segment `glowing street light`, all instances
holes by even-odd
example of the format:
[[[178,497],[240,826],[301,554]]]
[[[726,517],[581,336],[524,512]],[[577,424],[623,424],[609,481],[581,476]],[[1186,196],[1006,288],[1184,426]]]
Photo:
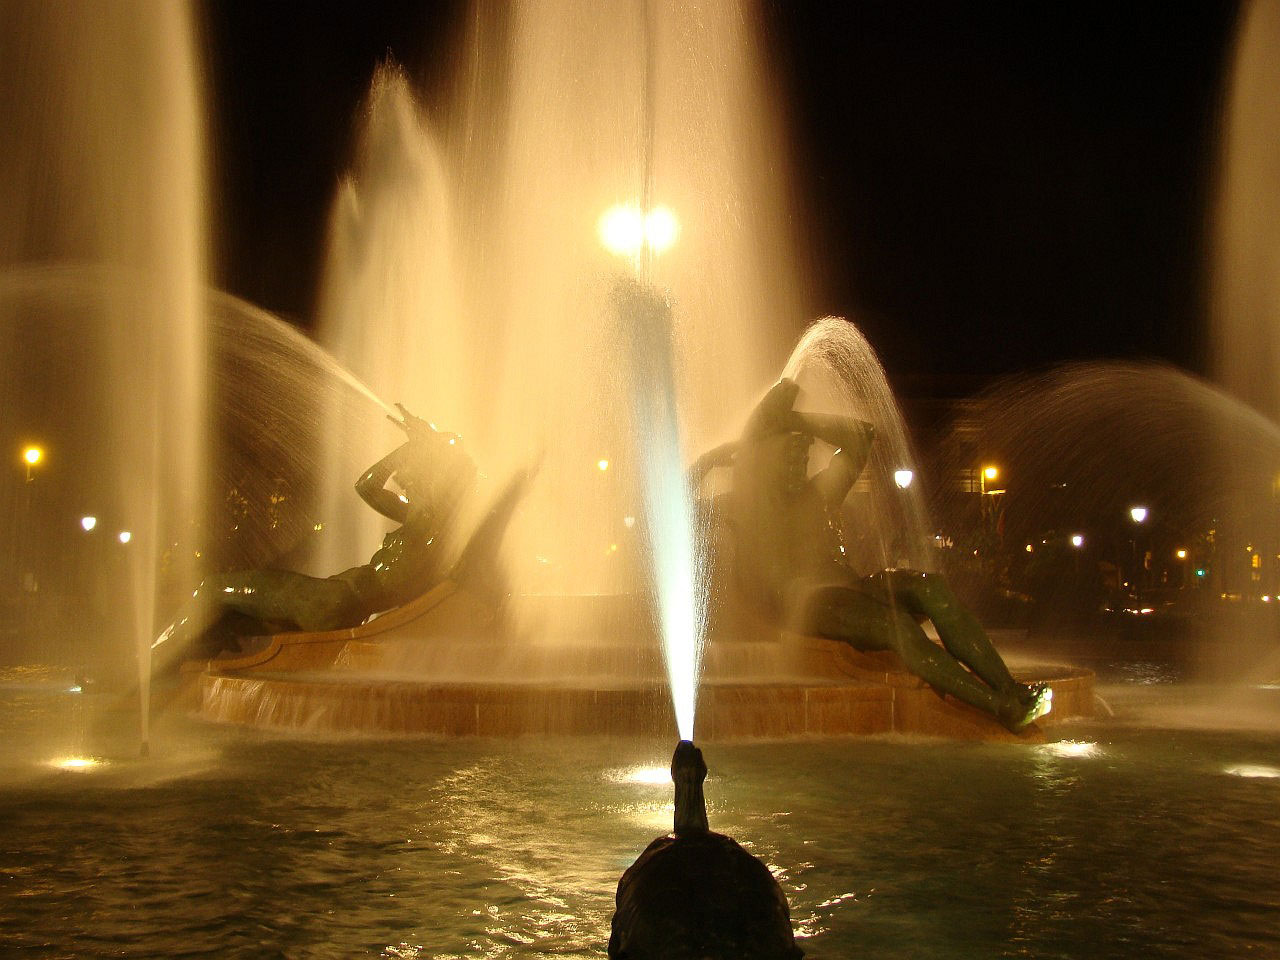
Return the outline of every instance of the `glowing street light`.
[[[993,465],[985,465],[980,470],[979,476],[980,486],[980,492],[983,494],[996,494],[1005,492],[1001,489],[996,489],[993,485],[1000,475],[1000,471],[998,467]]]
[[[605,472],[609,469],[610,461],[603,458],[597,461],[596,465],[599,471]]]
[[[913,481],[913,471],[909,469],[901,469],[894,472],[894,481],[897,487],[904,490],[909,488]]]
[[[617,255],[633,255],[639,252],[644,240],[644,220],[639,208],[619,205],[611,208],[602,215],[598,224],[598,233],[601,243],[608,251]]]
[[[124,530],[119,532],[118,539],[121,544],[127,544],[132,540],[132,531]]]
[[[1148,516],[1148,509],[1144,506],[1134,506],[1130,508],[1129,514],[1132,520],[1135,524],[1141,524],[1145,522]]]
[[[649,211],[645,217],[645,238],[651,250],[655,253],[662,253],[674,246],[679,234],[679,224],[673,212],[668,208],[660,206]]]
[[[597,227],[600,242],[611,254],[637,256],[646,246],[653,254],[660,254],[670,249],[676,243],[679,233],[679,223],[674,213],[667,207],[659,206],[643,212],[638,206],[621,204],[610,208],[600,217]]]
[[[1078,549],[1083,547],[1085,540],[1084,536],[1078,533],[1072,535],[1070,539],[1071,544],[1073,547]]]
[[[97,522],[97,516],[87,515],[81,518],[80,525],[85,532],[91,532],[96,528]]]
[[[1175,552],[1176,558],[1180,560],[1185,560],[1188,555],[1188,551],[1184,548],[1178,548]]]
[[[41,447],[34,445],[29,445],[22,450],[22,460],[24,461],[26,469],[26,481],[31,482],[33,478],[32,469],[42,461],[45,453]]]

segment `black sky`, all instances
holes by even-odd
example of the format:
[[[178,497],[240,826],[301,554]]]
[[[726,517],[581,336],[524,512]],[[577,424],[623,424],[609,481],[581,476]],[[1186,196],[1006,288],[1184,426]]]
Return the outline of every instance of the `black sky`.
[[[1235,0],[1206,0],[1186,5],[1128,2],[943,2],[939,0],[767,1],[763,12],[768,51],[790,107],[789,123],[816,273],[810,298],[816,311],[856,318],[896,379],[932,374],[983,377],[1072,359],[1150,357],[1201,370],[1204,339],[1205,240],[1221,85],[1236,13]],[[356,112],[375,65],[390,55],[429,91],[446,75],[466,7],[460,2],[285,3],[262,0],[211,0],[205,12],[215,146],[215,185],[220,281],[232,291],[305,324],[310,313],[329,202],[348,157]]]

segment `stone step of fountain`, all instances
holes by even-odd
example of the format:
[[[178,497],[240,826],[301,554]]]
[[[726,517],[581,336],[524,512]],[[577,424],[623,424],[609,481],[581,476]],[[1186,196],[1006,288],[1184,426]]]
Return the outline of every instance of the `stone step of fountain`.
[[[542,736],[551,735],[667,736],[674,730],[669,691],[662,682],[615,687],[532,684],[440,683],[387,680],[333,672],[323,675],[203,674],[194,691],[196,714],[212,722],[321,735]],[[779,682],[705,684],[700,690],[696,732],[699,741],[721,741],[900,734],[957,739],[1035,742],[1045,739],[1039,726],[1015,737],[981,712],[938,695],[925,686],[890,686],[871,683],[815,684]],[[1042,728],[1092,713],[1093,678],[1090,672],[1047,669],[1027,678],[1053,681],[1056,710],[1040,722]]]

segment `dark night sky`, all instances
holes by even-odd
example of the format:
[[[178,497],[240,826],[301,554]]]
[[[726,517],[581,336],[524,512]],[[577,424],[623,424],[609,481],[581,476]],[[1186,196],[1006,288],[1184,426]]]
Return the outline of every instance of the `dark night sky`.
[[[821,311],[855,317],[896,379],[929,374],[981,377],[1073,359],[1150,356],[1199,370],[1202,357],[1205,235],[1220,90],[1237,4],[1219,0],[1180,5],[1127,2],[938,2],[934,0],[769,1],[765,6],[766,44],[791,107],[788,117],[818,270],[812,299]],[[466,7],[456,2],[283,3],[260,0],[212,0],[205,14],[212,87],[220,274],[225,287],[304,324],[310,311],[330,197],[350,150],[354,116],[375,64],[390,54],[429,90],[449,72],[450,52]]]

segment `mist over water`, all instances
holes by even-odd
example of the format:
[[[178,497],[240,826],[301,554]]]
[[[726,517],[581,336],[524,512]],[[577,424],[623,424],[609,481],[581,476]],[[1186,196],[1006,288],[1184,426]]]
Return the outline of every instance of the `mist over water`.
[[[325,343],[379,394],[462,434],[481,468],[496,477],[540,455],[539,480],[516,517],[508,540],[516,594],[629,592],[640,577],[638,530],[622,521],[641,512],[641,465],[634,455],[623,361],[625,342],[617,332],[609,296],[620,262],[601,246],[596,227],[604,211],[618,204],[663,204],[679,219],[679,240],[650,264],[647,278],[675,302],[672,376],[688,458],[735,431],[753,396],[776,376],[803,315],[787,214],[789,190],[779,121],[756,50],[756,14],[752,5],[648,3],[614,5],[573,2],[537,5],[479,4],[470,23],[460,69],[444,102],[419,105],[401,75],[387,68],[375,79],[361,129],[357,163],[335,202],[325,294]]]
[[[384,398],[469,439],[473,435],[485,392],[473,375],[465,343],[469,332],[460,314],[451,193],[440,146],[412,94],[408,80],[398,68],[387,64],[378,70],[362,112],[357,162],[340,186],[330,218],[327,261],[319,305],[318,339],[344,366]],[[363,466],[347,477],[349,458],[331,459],[321,498],[322,512],[330,521],[316,565],[317,570],[339,570],[365,561],[377,549],[383,530],[371,512],[352,508],[352,483]],[[366,467],[404,438],[388,425],[353,424],[338,410],[327,410],[325,432],[334,449],[347,446],[360,453]]]
[[[124,1],[120,3],[9,3],[0,8],[0,118],[7,133],[0,149],[0,274],[41,264],[103,264],[127,276],[136,293],[125,310],[108,301],[109,318],[93,348],[102,358],[97,379],[85,384],[41,362],[38,343],[16,336],[22,317],[6,317],[5,447],[21,432],[45,432],[50,449],[42,473],[77,470],[77,447],[58,442],[80,430],[109,439],[110,464],[95,480],[101,498],[116,502],[134,537],[124,562],[128,585],[116,613],[136,640],[145,708],[158,560],[200,520],[205,502],[205,353],[201,311],[206,267],[204,164],[200,83],[187,4]],[[196,580],[194,550],[168,558],[176,577]],[[88,423],[58,422],[51,408],[96,419]],[[84,400],[77,413],[66,399],[51,405],[50,396]],[[23,589],[34,594],[40,585],[27,580]],[[94,391],[107,399],[100,407]]]
[[[1280,83],[1280,7],[1265,0],[1246,0],[1241,6],[1233,59],[1227,82],[1217,182],[1211,293],[1214,373],[1229,390],[1273,419],[1280,418],[1280,157],[1274,147],[1280,135],[1280,102],[1274,94]]]

